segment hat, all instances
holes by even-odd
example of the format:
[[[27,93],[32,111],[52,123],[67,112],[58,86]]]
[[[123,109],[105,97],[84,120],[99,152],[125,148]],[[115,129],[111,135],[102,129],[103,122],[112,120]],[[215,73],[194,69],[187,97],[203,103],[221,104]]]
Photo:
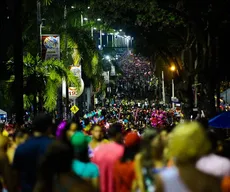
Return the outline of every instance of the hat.
[[[72,145],[73,145],[75,153],[76,152],[81,152],[87,149],[88,149],[88,145],[91,139],[89,136],[83,134],[85,133],[78,131],[77,132],[76,131],[72,137],[71,136],[71,140],[70,140]]]
[[[126,147],[132,147],[140,143],[140,136],[135,132],[131,132],[127,134],[124,139],[124,143]]]
[[[177,125],[170,135],[169,138],[169,151],[171,156],[174,157],[178,160],[183,161],[187,161],[187,162],[193,159],[197,159],[206,154],[210,151],[211,147],[210,141],[209,141],[207,136],[201,124],[200,124],[196,122],[190,122],[188,123],[184,123]]]

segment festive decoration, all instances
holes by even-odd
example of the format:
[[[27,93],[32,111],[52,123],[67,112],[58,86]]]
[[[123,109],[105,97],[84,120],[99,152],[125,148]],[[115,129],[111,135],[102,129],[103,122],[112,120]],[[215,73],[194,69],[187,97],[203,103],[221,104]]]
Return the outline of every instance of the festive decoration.
[[[67,124],[67,122],[66,121],[62,121],[58,126],[56,131],[56,135],[58,139],[61,139],[63,135],[63,132]]]
[[[166,112],[162,110],[155,110],[154,112],[153,110],[152,116],[150,120],[151,120],[151,125],[156,128],[164,128],[167,124],[168,126],[168,123],[167,112]]]

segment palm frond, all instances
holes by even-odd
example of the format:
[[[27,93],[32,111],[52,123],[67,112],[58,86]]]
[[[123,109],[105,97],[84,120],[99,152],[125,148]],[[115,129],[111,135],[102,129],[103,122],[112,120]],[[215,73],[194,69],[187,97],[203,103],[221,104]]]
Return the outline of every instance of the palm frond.
[[[52,5],[50,4],[54,1],[52,0],[42,0],[42,3],[47,6],[48,5]]]

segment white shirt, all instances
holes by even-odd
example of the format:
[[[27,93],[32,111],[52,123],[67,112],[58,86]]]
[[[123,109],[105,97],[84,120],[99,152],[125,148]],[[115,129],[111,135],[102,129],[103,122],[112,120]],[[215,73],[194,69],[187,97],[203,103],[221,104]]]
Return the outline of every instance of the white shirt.
[[[219,156],[214,154],[210,154],[208,155],[203,157],[198,160],[196,164],[196,168],[201,171],[207,174],[219,177],[230,176],[230,160],[224,157]]]

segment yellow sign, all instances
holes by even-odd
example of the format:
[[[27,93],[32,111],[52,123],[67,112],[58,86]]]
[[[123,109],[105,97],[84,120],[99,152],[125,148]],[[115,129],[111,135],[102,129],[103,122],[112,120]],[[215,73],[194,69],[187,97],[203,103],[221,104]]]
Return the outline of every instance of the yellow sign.
[[[70,109],[73,114],[77,113],[79,110],[79,108],[75,105],[70,108],[72,109]]]

